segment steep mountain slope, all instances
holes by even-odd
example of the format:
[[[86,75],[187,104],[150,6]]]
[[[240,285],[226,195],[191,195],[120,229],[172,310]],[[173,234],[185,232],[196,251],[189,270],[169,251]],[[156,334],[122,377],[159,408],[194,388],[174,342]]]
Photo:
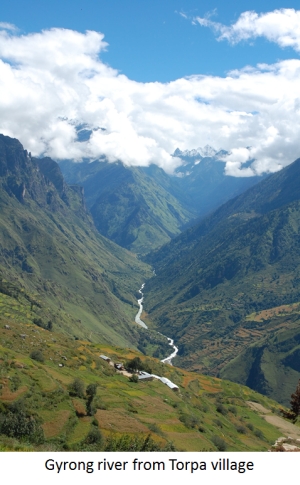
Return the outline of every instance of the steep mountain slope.
[[[290,400],[289,393],[292,388],[298,381],[300,373],[300,333],[299,329],[300,311],[300,304],[294,304],[272,309],[268,311],[255,314],[249,316],[249,322],[260,322],[268,327],[268,332],[267,337],[260,340],[256,343],[246,348],[234,359],[221,370],[220,377],[229,379],[245,384],[261,393],[271,395],[276,399],[288,405]]]
[[[38,160],[31,157],[17,140],[0,135],[0,274],[4,287],[12,284],[13,291],[19,293],[23,291],[31,302],[31,319],[50,321],[68,334],[123,345],[136,345],[140,336],[132,324],[134,319],[136,299],[135,294],[149,270],[147,266],[141,263],[131,254],[100,235],[95,229],[93,223],[84,206],[80,187],[70,187],[65,183],[58,165],[49,158]]]
[[[179,364],[194,370],[204,371],[218,376],[226,365],[226,378],[236,379],[237,373],[229,363],[252,344],[276,337],[278,332],[294,327],[295,348],[298,344],[298,307],[292,306],[293,322],[285,318],[274,318],[281,310],[282,305],[290,306],[300,301],[300,258],[299,254],[300,206],[298,187],[300,183],[300,159],[280,172],[269,177],[243,194],[225,204],[202,222],[181,235],[148,259],[155,267],[157,276],[146,285],[145,308],[161,330],[174,338],[179,346]],[[283,361],[271,359],[267,370],[262,368],[259,378],[251,381],[245,364],[238,378],[239,382],[247,383],[257,389],[285,402],[295,384],[296,373],[282,354]],[[280,368],[284,359],[285,388],[280,395]],[[256,313],[273,309],[268,318],[255,318]],[[272,378],[268,370],[273,365]]]
[[[180,232],[182,226],[191,220],[194,214],[183,205],[172,194],[175,190],[171,181],[162,169],[150,170],[134,167],[127,167],[120,163],[111,164],[105,161],[97,162],[76,164],[69,162],[61,163],[62,169],[68,181],[79,183],[84,186],[87,205],[91,212],[95,225],[100,233],[122,246],[135,252],[143,254],[162,245]]]
[[[192,221],[207,214],[224,202],[260,181],[261,177],[239,178],[224,175],[224,163],[219,160],[224,152],[217,152],[211,148],[181,152],[178,148],[173,155],[182,159],[182,165],[171,176],[155,165],[147,167],[126,167],[121,162],[115,163],[108,163],[105,159],[94,162],[73,163],[69,160],[59,163],[68,183],[78,183],[84,187],[86,200],[96,226],[99,232],[125,248],[141,254],[147,253],[161,246],[180,233],[183,228],[190,225]]]

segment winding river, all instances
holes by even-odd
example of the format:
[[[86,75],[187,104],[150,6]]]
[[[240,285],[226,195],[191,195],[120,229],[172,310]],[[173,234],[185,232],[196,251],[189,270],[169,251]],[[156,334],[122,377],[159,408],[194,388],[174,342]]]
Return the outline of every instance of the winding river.
[[[174,343],[173,339],[167,337],[169,344],[174,350],[169,356],[164,359],[161,360],[162,363],[167,363],[171,365],[172,365],[172,359],[175,358],[178,352],[178,347],[175,346]]]
[[[141,326],[146,329],[148,328],[146,324],[140,319],[143,309],[143,305],[142,305],[144,297],[143,294],[142,290],[144,289],[145,283],[143,283],[139,291],[140,295],[141,293],[141,298],[137,300],[139,306],[139,310],[135,317],[135,322]],[[174,343],[173,339],[167,337],[162,334],[159,334],[165,337],[169,341],[169,345],[173,348],[173,352],[168,356],[160,361],[163,363],[167,363],[166,364],[172,365],[172,359],[175,358],[178,352],[178,347],[175,346]]]
[[[144,328],[148,328],[146,324],[142,321],[140,317],[142,313],[143,309],[143,305],[142,304],[144,297],[143,298],[143,293],[142,291],[145,285],[146,284],[142,284],[141,289],[140,287],[139,293],[141,294],[141,298],[137,300],[139,305],[139,310],[135,317],[135,322]]]

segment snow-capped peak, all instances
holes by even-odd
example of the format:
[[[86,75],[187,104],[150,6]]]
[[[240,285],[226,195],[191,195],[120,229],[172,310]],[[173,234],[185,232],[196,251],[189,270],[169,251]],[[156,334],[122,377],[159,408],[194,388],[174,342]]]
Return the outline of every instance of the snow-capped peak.
[[[214,149],[214,148],[207,144],[205,147],[200,147],[193,151],[197,151],[200,156],[205,157],[214,157],[218,151]]]
[[[213,157],[219,152],[209,145],[204,146],[206,147],[200,147],[196,149],[182,151],[178,148],[175,150],[173,156],[176,156],[180,158],[187,157],[192,157],[190,158],[199,157],[200,155],[201,158],[208,157]]]

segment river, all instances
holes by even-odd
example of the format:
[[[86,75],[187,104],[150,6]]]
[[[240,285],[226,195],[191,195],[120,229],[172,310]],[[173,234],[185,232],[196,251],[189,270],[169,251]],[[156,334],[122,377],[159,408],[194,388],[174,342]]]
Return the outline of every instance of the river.
[[[144,297],[142,290],[144,289],[145,283],[143,283],[139,291],[140,295],[141,293],[141,298],[137,300],[139,305],[139,310],[135,317],[135,322],[141,326],[146,329],[148,329],[147,325],[140,319],[143,309],[143,305],[142,305]],[[162,334],[159,334],[165,337],[169,342],[169,344],[174,350],[170,355],[160,361],[163,363],[167,363],[172,366],[172,361],[176,356],[178,352],[178,347],[175,346],[174,343],[173,339],[169,338]]]
[[[146,329],[148,329],[147,325],[142,321],[140,317],[142,313],[143,309],[143,305],[142,304],[144,297],[143,298],[143,293],[142,291],[145,285],[146,284],[142,284],[141,289],[140,287],[139,293],[141,294],[141,298],[137,300],[139,305],[139,310],[135,317],[135,322],[141,326]]]

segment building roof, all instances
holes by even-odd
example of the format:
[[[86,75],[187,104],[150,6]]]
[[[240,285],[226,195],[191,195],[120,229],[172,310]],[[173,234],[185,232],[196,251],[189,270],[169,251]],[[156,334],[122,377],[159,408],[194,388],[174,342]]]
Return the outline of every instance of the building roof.
[[[141,380],[153,380],[154,378],[154,376],[153,375],[143,371],[138,375],[138,379]]]
[[[108,361],[112,360],[108,357],[104,355],[102,355],[98,356],[104,360],[108,360]]]

